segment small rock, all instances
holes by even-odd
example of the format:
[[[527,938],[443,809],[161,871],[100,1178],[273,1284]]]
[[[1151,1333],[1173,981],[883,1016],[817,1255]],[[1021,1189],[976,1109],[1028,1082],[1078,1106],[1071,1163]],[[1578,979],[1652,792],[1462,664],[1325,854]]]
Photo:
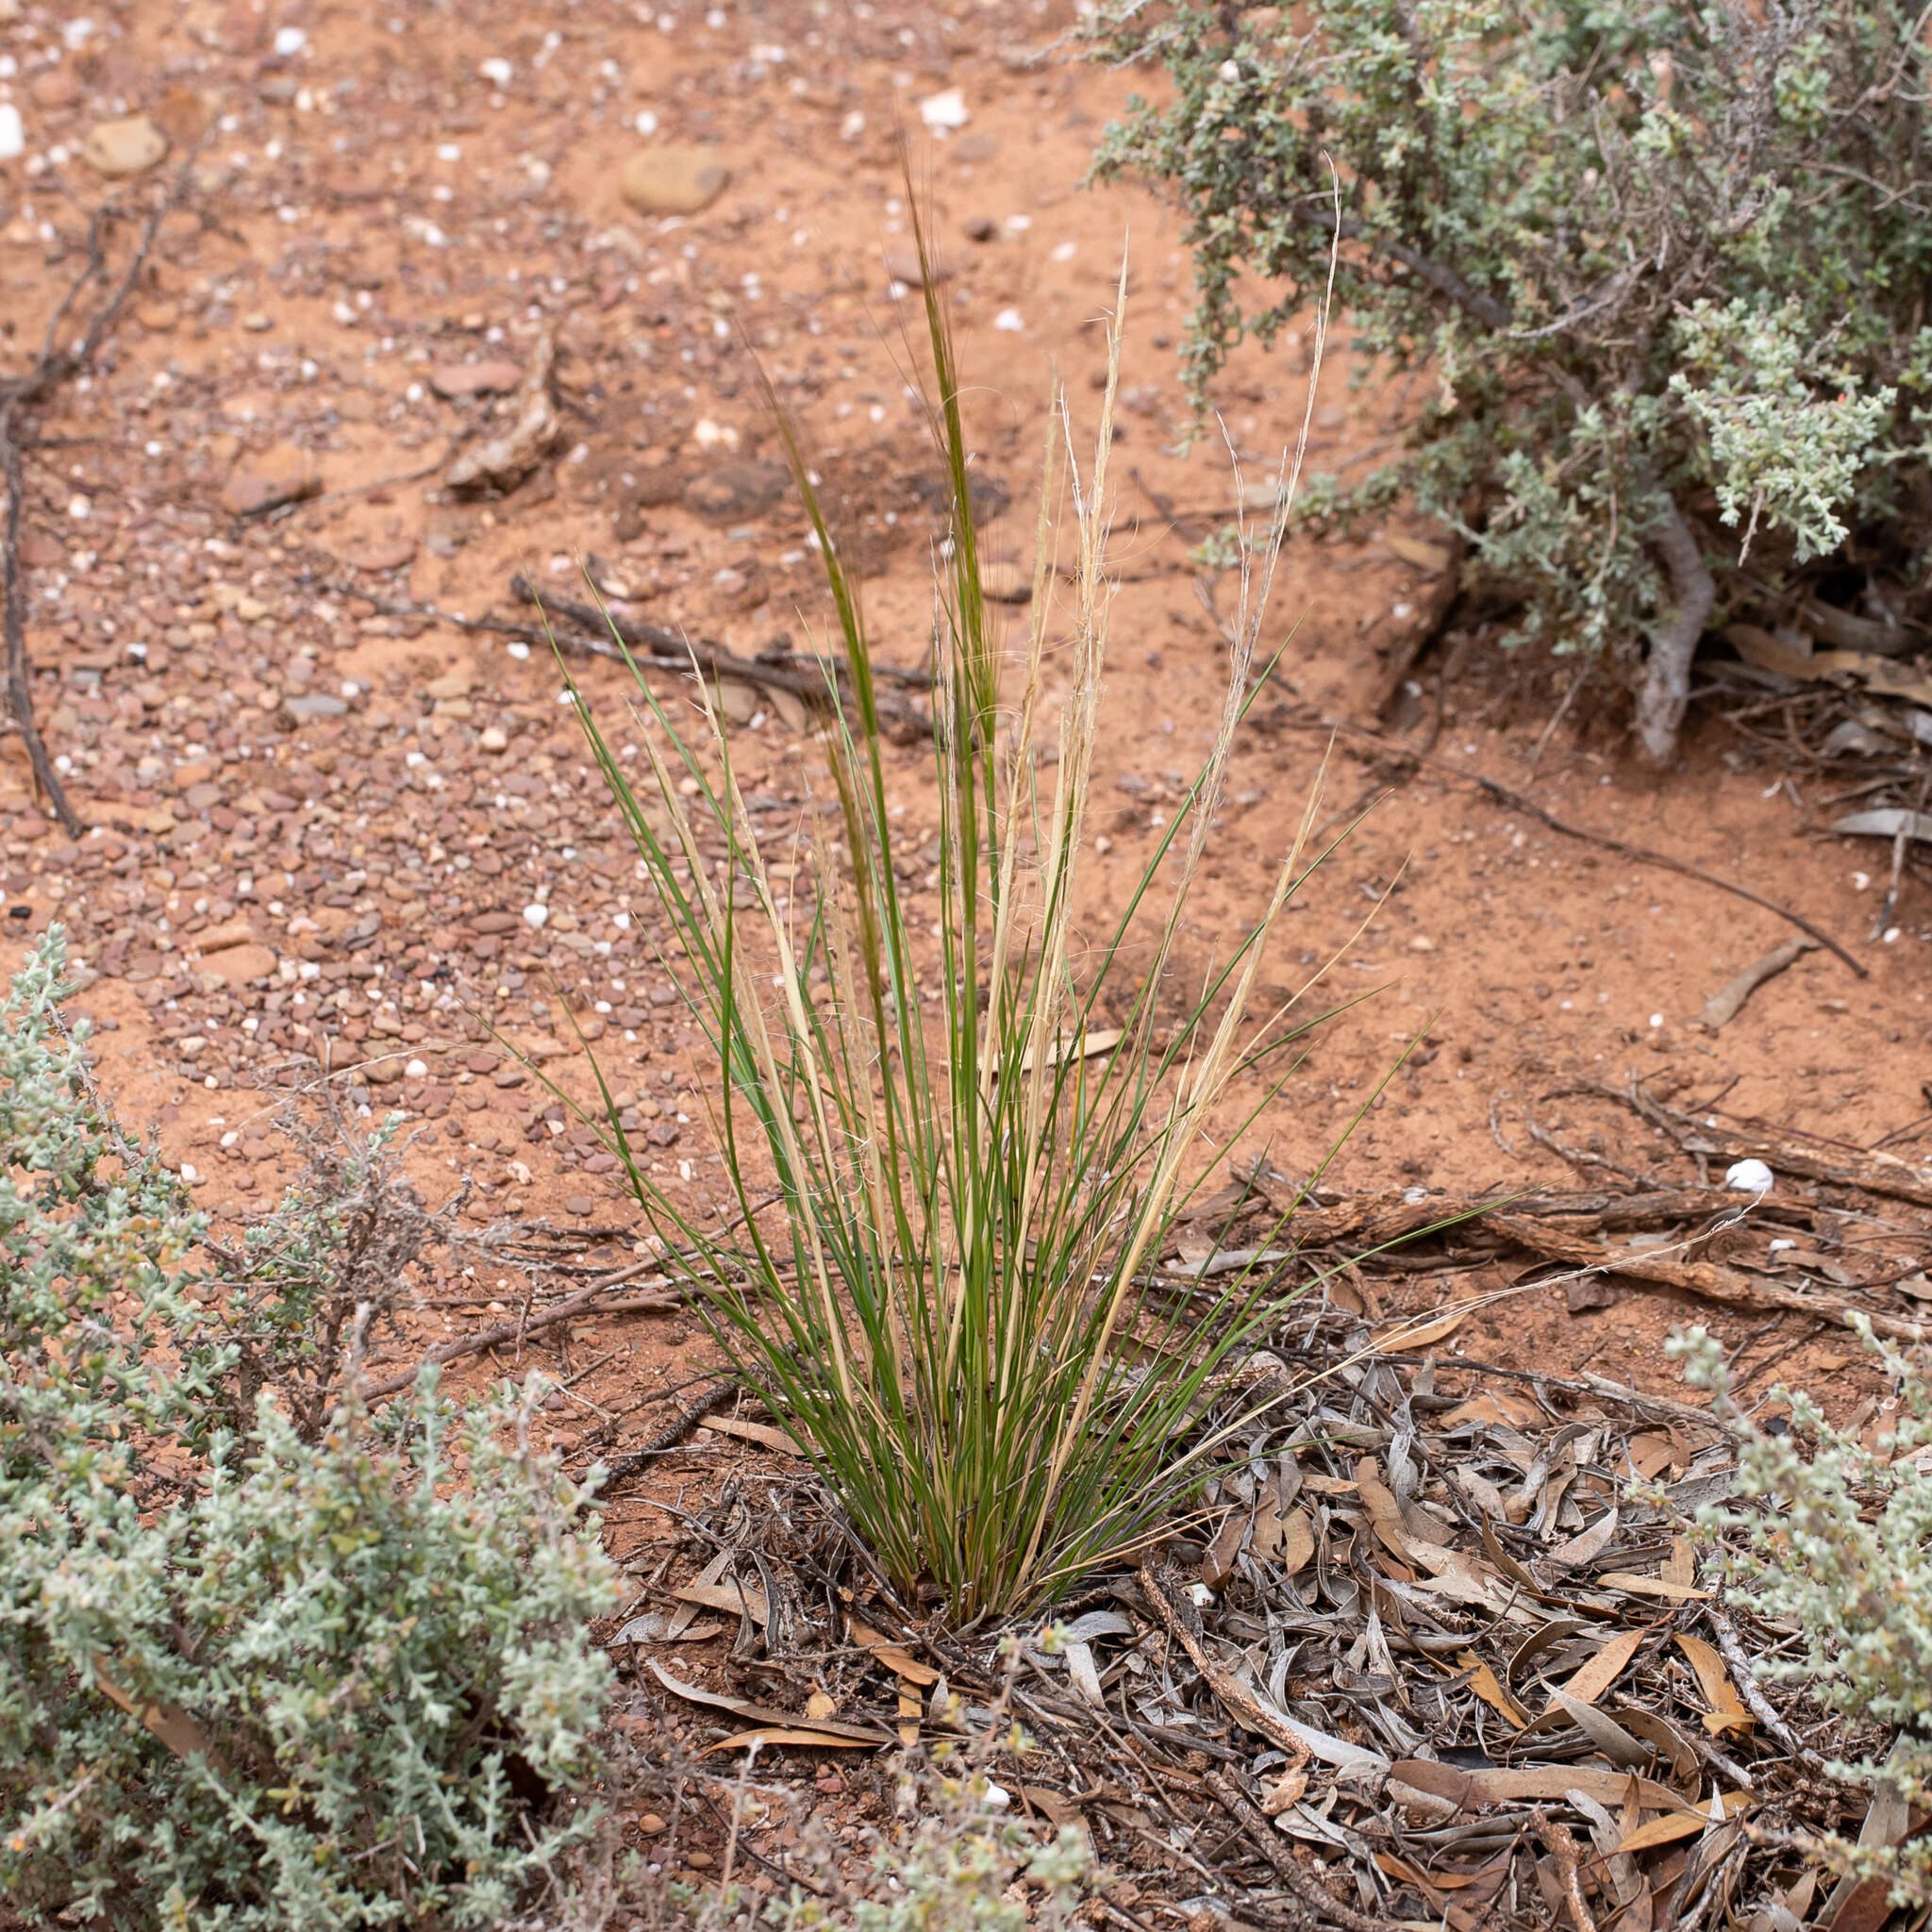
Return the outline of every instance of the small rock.
[[[1017,333],[1024,331],[1026,325],[1021,312],[1015,308],[1008,307],[1000,310],[994,318],[993,326],[997,331]]]
[[[631,157],[619,175],[619,190],[625,201],[640,213],[686,215],[699,212],[716,199],[730,180],[730,172],[714,149],[666,145],[649,147]]]
[[[308,37],[305,31],[298,26],[287,25],[276,30],[273,43],[275,55],[279,58],[290,58],[302,52],[308,43]]]
[[[0,162],[6,162],[19,158],[25,151],[25,142],[23,118],[18,108],[10,103],[0,104]]]
[[[479,75],[499,90],[508,88],[513,76],[514,71],[512,64],[507,59],[500,57],[491,57],[479,62],[476,69]]]
[[[1725,1187],[1730,1190],[1761,1195],[1773,1190],[1774,1176],[1767,1164],[1756,1158],[1746,1158],[1732,1164],[1725,1173]]]
[[[407,1077],[413,1080],[425,1079],[429,1071],[427,1063],[420,1058],[412,1058],[406,1065],[404,1071]]]
[[[321,480],[310,453],[292,444],[281,443],[258,456],[243,456],[230,474],[221,492],[222,506],[235,515],[254,515],[283,504],[303,500],[318,491]]]
[[[142,174],[157,165],[168,152],[168,139],[145,113],[98,124],[91,129],[82,145],[82,158],[98,173],[108,177],[125,177]]]
[[[641,1836],[651,1837],[661,1835],[669,1828],[666,1821],[653,1813],[646,1812],[635,1819],[635,1827]]]
[[[163,333],[173,330],[178,324],[180,311],[177,304],[171,301],[156,301],[139,305],[136,310],[136,317],[141,325],[149,332]]]
[[[305,721],[337,718],[346,714],[349,706],[343,698],[327,693],[284,696],[283,708],[294,720]]]
[[[541,930],[549,920],[549,909],[545,904],[534,903],[525,907],[522,917],[525,923],[532,928]]]
[[[766,513],[784,499],[790,483],[790,473],[782,465],[762,463],[742,458],[724,460],[691,478],[681,490],[682,507],[711,522],[740,522]]]
[[[439,394],[448,399],[486,393],[514,391],[522,381],[524,373],[519,365],[508,359],[494,359],[475,363],[438,365],[430,371],[429,385]]]
[[[44,109],[60,110],[73,107],[79,98],[78,81],[72,67],[64,64],[42,73],[35,79],[28,91],[35,105]]]
[[[492,753],[502,753],[508,749],[508,740],[507,733],[499,726],[491,725],[485,728],[479,738],[479,744],[482,750]]]
[[[937,135],[949,133],[966,125],[970,118],[961,89],[951,89],[926,97],[919,103],[920,117],[924,126]]]
[[[225,947],[204,959],[199,969],[203,975],[218,978],[229,987],[237,987],[274,975],[277,969],[277,957],[273,948],[252,942]]]
[[[587,1218],[593,1210],[594,1203],[591,1197],[584,1195],[574,1195],[565,1200],[565,1210],[575,1218]]]
[[[929,280],[936,285],[950,278],[950,270],[939,263],[932,264],[929,278],[924,265],[917,254],[909,251],[889,251],[885,258],[885,266],[891,280],[905,285],[908,288],[921,288]]]
[[[354,569],[366,573],[378,573],[399,568],[410,562],[416,555],[416,543],[413,538],[400,537],[394,539],[374,541],[354,551],[346,559]]]
[[[698,1871],[708,1871],[712,1867],[715,1861],[711,1855],[699,1851],[693,1851],[686,1855],[685,1862],[691,1869]]]
[[[1016,562],[1009,560],[993,560],[981,565],[981,587],[986,597],[995,602],[1010,604],[1029,603],[1032,592],[1032,575]]]

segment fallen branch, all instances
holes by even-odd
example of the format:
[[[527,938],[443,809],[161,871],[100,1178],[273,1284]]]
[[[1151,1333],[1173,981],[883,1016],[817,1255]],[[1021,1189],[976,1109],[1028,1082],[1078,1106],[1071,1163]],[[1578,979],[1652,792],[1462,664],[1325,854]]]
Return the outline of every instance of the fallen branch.
[[[684,1298],[676,1294],[652,1295],[640,1293],[625,1297],[623,1303],[598,1306],[599,1298],[610,1289],[634,1283],[648,1265],[621,1270],[546,1309],[526,1318],[503,1322],[466,1337],[453,1339],[429,1349],[413,1368],[360,1389],[362,1401],[381,1399],[414,1385],[424,1367],[441,1364],[508,1342],[513,1342],[596,1307],[596,1312],[637,1312],[683,1307]]]
[[[607,609],[541,591],[522,574],[511,578],[510,590],[518,600],[561,617],[589,636],[608,635],[620,641],[627,654],[650,654],[655,661],[675,663],[680,668],[790,693],[804,703],[822,708],[829,704],[832,679],[844,691],[843,668],[834,665],[829,670],[794,666],[789,651],[783,659],[741,658],[712,640],[689,637],[664,627],[633,620],[620,620]],[[881,718],[928,736],[931,722],[911,704],[879,691],[874,694]]]
[[[1770,1283],[1753,1281],[1717,1263],[1663,1260],[1643,1252],[1611,1249],[1569,1235],[1524,1215],[1492,1216],[1487,1224],[1543,1258],[1588,1270],[1622,1275],[1673,1288],[1699,1298],[1753,1312],[1794,1312],[1824,1323],[1851,1327],[1861,1315],[1880,1336],[1916,1344],[1928,1339],[1923,1325]]]
[[[76,342],[64,349],[59,345],[71,313],[90,282],[108,274],[102,234],[115,209],[111,203],[95,209],[88,226],[86,264],[58,305],[36,359],[25,375],[0,385],[0,471],[8,494],[4,532],[0,534],[0,604],[4,604],[7,707],[12,725],[22,736],[38,786],[70,838],[80,838],[84,829],[48,755],[34,714],[31,664],[25,643],[25,594],[19,549],[25,504],[24,441],[16,426],[24,411],[46,400],[58,385],[86,370],[120,313],[147,259],[163,221],[187,189],[198,144],[178,169],[172,185],[152,211],[126,268]]]
[[[1138,1579],[1154,1610],[1200,1672],[1222,1705],[1244,1727],[1290,1753],[1290,1772],[1308,1762],[1309,1747],[1282,1712],[1261,1699],[1220,1662],[1207,1647],[1200,1612],[1187,1592],[1180,1573],[1171,1565],[1150,1559],[1142,1563]]]
[[[1670,1107],[1637,1089],[1624,1091],[1601,1083],[1584,1083],[1570,1091],[1596,1093],[1630,1108],[1654,1124],[1667,1129],[1686,1153],[1718,1160],[1759,1159],[1779,1173],[1898,1199],[1922,1207],[1932,1207],[1932,1172],[1886,1153],[1761,1128],[1753,1132],[1719,1125],[1713,1114],[1694,1115]]]

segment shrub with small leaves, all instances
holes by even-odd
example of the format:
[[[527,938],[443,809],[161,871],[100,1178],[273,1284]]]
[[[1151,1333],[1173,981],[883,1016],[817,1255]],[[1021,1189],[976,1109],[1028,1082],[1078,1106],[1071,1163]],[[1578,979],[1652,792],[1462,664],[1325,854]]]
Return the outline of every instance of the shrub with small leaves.
[[[249,1300],[246,1256],[212,1274],[199,1270],[207,1226],[153,1151],[130,1144],[92,1095],[82,1039],[58,1024],[62,943],[58,928],[27,961],[0,1013],[0,1897],[28,1921],[254,1932],[494,1925],[529,1898],[600,1825],[588,1792],[608,1669],[584,1643],[585,1622],[611,1605],[611,1577],[578,1491],[527,1440],[541,1382],[460,1415],[427,1378],[378,1424],[340,1389],[315,1439],[299,1433],[272,1380],[258,1391],[245,1435],[232,1428],[242,1345],[225,1332],[228,1297],[247,1306],[252,1333],[281,1327],[272,1287]],[[322,1204],[298,1193],[283,1210],[297,1221],[258,1252],[321,1259],[336,1227]]]
[[[1720,1344],[1700,1327],[1671,1342],[1693,1385],[1713,1391],[1713,1409],[1739,1443],[1736,1494],[1747,1507],[1712,1506],[1700,1512],[1700,1533],[1721,1551],[1724,1578],[1748,1599],[1754,1615],[1795,1626],[1802,1655],[1758,1660],[1757,1675],[1801,1685],[1818,1704],[1859,1726],[1882,1726],[1894,1735],[1889,1755],[1837,1763],[1835,1773],[1863,1785],[1890,1787],[1903,1806],[1923,1812],[1932,1792],[1932,1378],[1925,1357],[1874,1341],[1868,1323],[1862,1324],[1864,1343],[1880,1359],[1898,1397],[1897,1420],[1870,1445],[1832,1424],[1810,1395],[1778,1388],[1769,1400],[1789,1407],[1790,1427],[1773,1435],[1737,1407]],[[1932,1844],[1919,1837],[1902,1847],[1855,1844],[1826,1837],[1819,1847],[1833,1867],[1861,1878],[1885,1877],[1897,1905],[1932,1905]]]
[[[1378,512],[1404,494],[1462,533],[1475,564],[1516,593],[1514,637],[1617,660],[1637,678],[1637,736],[1653,761],[1672,758],[1699,635],[1728,613],[1779,625],[1820,591],[1839,613],[1833,642],[1897,652],[1932,606],[1924,557],[1932,272],[1932,178],[1923,122],[1932,58],[1918,0],[1336,0],[1314,8],[1184,0],[1103,0],[1085,30],[1094,58],[1162,68],[1169,85],[1133,102],[1099,149],[1100,174],[1136,173],[1173,194],[1186,214],[1200,300],[1186,357],[1197,395],[1244,335],[1276,338],[1333,280],[1366,368],[1424,376],[1406,454],[1352,484],[1307,490],[1304,513]]]

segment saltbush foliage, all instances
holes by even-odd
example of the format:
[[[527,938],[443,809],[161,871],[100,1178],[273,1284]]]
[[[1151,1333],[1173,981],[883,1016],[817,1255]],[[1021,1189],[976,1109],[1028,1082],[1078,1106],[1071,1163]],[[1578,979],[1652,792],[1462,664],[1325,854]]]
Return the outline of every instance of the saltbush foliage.
[[[0,1012],[0,1897],[25,1918],[135,1928],[334,1928],[495,1924],[598,1825],[586,1795],[608,1669],[583,1643],[585,1620],[609,1606],[610,1575],[574,1488],[527,1441],[541,1384],[460,1416],[426,1378],[378,1427],[354,1400],[354,1344],[320,1373],[339,1378],[321,1427],[306,1440],[278,1396],[277,1371],[315,1367],[307,1345],[269,1345],[284,1330],[273,1286],[337,1278],[322,1261],[336,1224],[299,1191],[254,1255],[275,1266],[205,1273],[205,1222],[153,1152],[128,1143],[92,1092],[82,1039],[58,1024],[62,942],[57,929],[28,960]],[[243,1430],[233,1425],[245,1358],[256,1395]]]
[[[1305,510],[1377,508],[1403,494],[1453,526],[1523,600],[1514,636],[1615,658],[1638,675],[1638,737],[1654,760],[1672,757],[1697,637],[1725,613],[1786,620],[1829,559],[1840,642],[1899,650],[1924,576],[1902,514],[1924,496],[1932,192],[1924,123],[1929,53],[1917,0],[1340,0],[1315,7],[1231,8],[1213,0],[1105,0],[1088,28],[1095,58],[1161,66],[1173,85],[1132,104],[1100,147],[1098,171],[1137,173],[1175,196],[1186,214],[1200,298],[1186,358],[1198,393],[1245,333],[1268,341],[1323,293],[1331,267],[1360,353],[1385,370],[1427,369],[1434,390],[1401,457],[1344,489],[1310,490]]]
[[[1914,1815],[1923,1813],[1932,1793],[1932,1382],[1925,1355],[1876,1341],[1861,1319],[1865,1346],[1882,1362],[1897,1399],[1896,1419],[1871,1442],[1834,1425],[1811,1396],[1779,1388],[1770,1399],[1789,1407],[1789,1428],[1774,1435],[1757,1424],[1735,1401],[1722,1347],[1701,1327],[1670,1345],[1687,1359],[1690,1380],[1714,1393],[1713,1408],[1740,1443],[1736,1494],[1744,1507],[1712,1507],[1701,1513],[1701,1528],[1721,1548],[1725,1577],[1757,1616],[1788,1622],[1799,1634],[1800,1655],[1760,1659],[1758,1675],[1802,1686],[1822,1706],[1859,1726],[1877,1724],[1895,1734],[1889,1755],[1835,1764],[1837,1774],[1867,1786],[1887,1785]],[[1818,1846],[1830,1865],[1861,1878],[1885,1877],[1898,1905],[1932,1905],[1932,1844],[1920,1836],[1903,1846],[1854,1845],[1833,1836]]]

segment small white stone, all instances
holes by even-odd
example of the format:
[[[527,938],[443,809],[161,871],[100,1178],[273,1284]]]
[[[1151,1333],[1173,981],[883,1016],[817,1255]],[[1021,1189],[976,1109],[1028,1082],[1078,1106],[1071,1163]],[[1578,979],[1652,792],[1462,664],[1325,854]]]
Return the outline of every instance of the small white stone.
[[[436,151],[437,158],[444,162],[454,162],[460,159],[462,151],[458,144],[451,142],[440,143]]]
[[[509,61],[500,57],[491,57],[478,63],[477,73],[498,89],[508,88],[513,76],[514,69]]]
[[[1213,1591],[1206,1585],[1198,1581],[1189,1586],[1189,1594],[1196,1606],[1204,1608],[1212,1605],[1215,1600]]]
[[[658,131],[659,125],[658,118],[654,111],[647,108],[639,111],[635,118],[634,125],[639,135],[649,137]]]
[[[499,726],[490,725],[480,734],[479,744],[485,751],[499,753],[507,750],[508,743],[508,734]]]
[[[1015,308],[1007,308],[998,312],[994,319],[993,326],[997,330],[1007,332],[1024,332],[1025,325],[1022,313]]]
[[[429,1069],[426,1063],[420,1058],[412,1058],[406,1064],[405,1071],[406,1076],[411,1079],[423,1079],[428,1074]]]
[[[274,41],[274,52],[278,58],[290,58],[303,51],[308,41],[305,31],[297,26],[283,26],[276,31]]]
[[[0,105],[0,163],[17,158],[25,152],[25,137],[23,118],[18,107],[8,103]]]
[[[936,133],[949,132],[964,126],[970,119],[961,90],[953,89],[924,98],[919,105],[921,119],[927,129]]]
[[[990,1780],[986,1786],[982,1801],[986,1809],[996,1811],[1006,1811],[1010,1807],[1012,1800],[1010,1792]]]
[[[1747,1158],[1730,1165],[1725,1174],[1726,1189],[1761,1195],[1772,1190],[1774,1178],[1771,1169],[1762,1160]]]
[[[182,1180],[191,1184],[197,1182],[201,1177],[196,1168],[191,1163],[183,1162],[179,1169],[179,1175]]]
[[[546,924],[549,917],[549,909],[544,904],[533,903],[525,908],[522,915],[525,924],[536,929],[541,929]]]

